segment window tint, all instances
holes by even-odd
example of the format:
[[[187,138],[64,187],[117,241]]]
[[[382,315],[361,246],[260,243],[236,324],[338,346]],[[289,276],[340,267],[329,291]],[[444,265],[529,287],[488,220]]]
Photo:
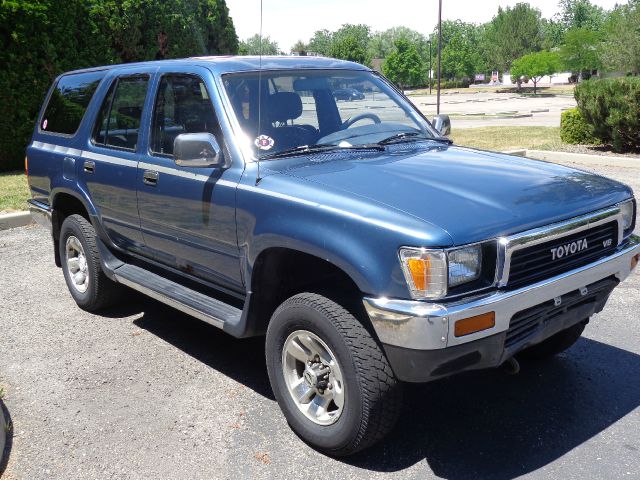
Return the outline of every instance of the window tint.
[[[132,150],[136,149],[143,108],[148,86],[148,77],[144,76],[119,78],[111,87],[104,101],[97,118],[93,139],[96,144]]]
[[[151,150],[155,154],[173,155],[173,142],[178,135],[184,133],[211,133],[221,140],[218,122],[210,99],[203,81],[197,77],[184,75],[168,75],[162,77],[158,90],[154,110],[151,137]]]
[[[89,103],[102,78],[107,74],[102,71],[68,75],[60,78],[53,91],[40,124],[42,131],[66,134],[74,134],[77,130],[85,113]]]

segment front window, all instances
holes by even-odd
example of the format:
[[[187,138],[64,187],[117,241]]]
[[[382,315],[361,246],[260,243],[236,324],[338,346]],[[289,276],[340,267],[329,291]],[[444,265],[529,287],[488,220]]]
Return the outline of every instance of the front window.
[[[223,83],[239,123],[257,155],[266,157],[320,147],[325,148],[354,148],[379,145],[392,140],[434,139],[435,134],[420,114],[384,80],[372,72],[366,71],[331,70],[290,70],[228,74],[223,77]]]

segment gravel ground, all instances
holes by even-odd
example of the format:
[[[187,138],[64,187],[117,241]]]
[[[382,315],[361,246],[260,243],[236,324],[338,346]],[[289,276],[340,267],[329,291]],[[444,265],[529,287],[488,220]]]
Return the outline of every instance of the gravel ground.
[[[640,300],[640,275],[634,275],[614,292],[606,309],[591,321],[582,339],[565,354],[543,364],[523,363],[521,373],[511,377],[498,370],[470,373],[425,385],[409,386],[405,408],[397,428],[384,443],[344,461],[328,458],[307,447],[290,431],[274,400],[267,380],[262,339],[236,340],[218,330],[132,292],[125,297],[121,307],[98,316],[79,310],[68,295],[61,271],[54,266],[50,240],[44,229],[32,226],[0,232],[0,386],[6,390],[5,402],[14,423],[14,436],[5,478],[12,479],[217,479],[238,478],[355,479],[392,478],[505,479],[520,476],[539,479],[640,478],[640,341],[636,326]],[[640,176],[636,169],[611,166],[597,171],[630,183],[640,192]]]

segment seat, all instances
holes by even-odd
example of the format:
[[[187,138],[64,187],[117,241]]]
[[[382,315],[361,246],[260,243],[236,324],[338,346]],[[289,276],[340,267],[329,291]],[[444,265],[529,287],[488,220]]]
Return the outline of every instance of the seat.
[[[312,125],[290,125],[286,123],[292,121],[298,118],[302,115],[303,109],[302,101],[299,95],[294,92],[278,92],[268,96],[266,104],[268,113],[268,120],[272,126],[267,133],[274,139],[274,143],[277,149],[281,150],[303,145],[312,144],[317,140],[318,132]]]

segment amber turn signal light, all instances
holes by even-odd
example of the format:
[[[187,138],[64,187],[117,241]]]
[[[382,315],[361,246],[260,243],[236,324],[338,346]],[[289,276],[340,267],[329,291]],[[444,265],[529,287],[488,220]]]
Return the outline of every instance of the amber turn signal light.
[[[28,158],[29,157],[25,156],[24,163],[25,171],[25,175],[29,176],[28,175]]]
[[[460,337],[491,328],[495,326],[495,312],[492,311],[487,313],[463,319],[456,321],[454,332],[456,337]]]
[[[430,282],[431,264],[429,258],[423,259],[418,259],[412,258],[407,260],[407,264],[417,290],[426,290],[427,286]]]

